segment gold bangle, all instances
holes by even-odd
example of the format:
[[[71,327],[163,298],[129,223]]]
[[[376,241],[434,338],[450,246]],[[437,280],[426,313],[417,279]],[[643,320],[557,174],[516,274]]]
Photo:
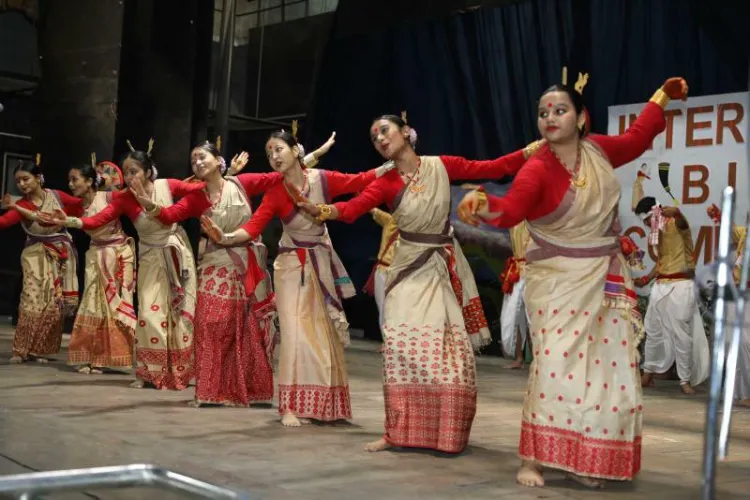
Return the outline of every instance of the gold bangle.
[[[523,151],[524,158],[527,159],[531,157],[540,147],[540,140],[539,142],[538,140],[531,143],[524,148]]]
[[[486,206],[488,205],[488,200],[487,195],[483,188],[480,188],[475,190],[478,200],[478,205],[477,209],[481,210],[482,209]]]
[[[313,168],[314,167],[318,164],[318,160],[314,153],[314,152],[305,156],[302,161],[305,167],[309,168]]]
[[[670,101],[670,97],[666,94],[662,88],[659,88],[654,94],[649,101],[659,105],[664,110]]]
[[[316,218],[317,221],[323,223],[331,217],[332,211],[330,205],[324,204],[318,204],[317,206],[320,210],[320,214]]]
[[[150,217],[157,217],[160,213],[161,209],[161,205],[156,204],[151,209],[147,209],[146,212]]]

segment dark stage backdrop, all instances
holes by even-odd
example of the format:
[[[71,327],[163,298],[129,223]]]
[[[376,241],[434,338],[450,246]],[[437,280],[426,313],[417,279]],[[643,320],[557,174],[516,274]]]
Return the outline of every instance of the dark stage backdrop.
[[[381,161],[369,141],[368,128],[375,116],[407,110],[409,122],[419,131],[418,151],[423,154],[451,154],[480,159],[496,157],[519,148],[537,138],[535,104],[543,89],[560,81],[562,65],[567,65],[571,85],[579,71],[591,73],[584,97],[593,118],[593,131],[606,133],[607,108],[611,105],[646,101],[668,76],[684,76],[689,82],[691,95],[706,95],[747,90],[749,33],[738,20],[747,17],[748,5],[700,0],[534,0],[511,2],[458,13],[441,8],[420,17],[413,9],[404,11],[401,1],[362,2],[358,0],[340,0],[328,44],[317,70],[309,116],[301,132],[309,148],[321,143],[333,129],[337,131],[337,144],[320,166],[350,173],[377,166]],[[358,288],[366,280],[379,243],[380,231],[367,216],[352,226],[336,223],[328,224],[336,248]]]
[[[748,71],[748,35],[736,21],[738,13],[713,2],[709,10],[701,0],[533,0],[403,23],[392,22],[386,29],[351,30],[354,0],[340,0],[329,43],[319,64],[309,117],[301,133],[310,148],[323,141],[332,130],[337,130],[337,144],[321,165],[348,173],[374,167],[382,162],[369,142],[368,127],[375,116],[407,110],[409,121],[419,132],[419,151],[424,154],[454,154],[474,158],[489,158],[508,153],[537,138],[534,103],[545,88],[560,81],[562,65],[568,65],[571,84],[579,70],[591,73],[584,96],[593,118],[593,131],[606,132],[608,105],[646,101],[668,76],[683,75],[689,82],[691,95],[703,95],[747,90]],[[337,250],[359,284],[368,275],[363,260],[377,251],[379,232],[368,219],[346,228],[341,224],[329,224]],[[377,2],[379,10],[399,14],[398,1]]]

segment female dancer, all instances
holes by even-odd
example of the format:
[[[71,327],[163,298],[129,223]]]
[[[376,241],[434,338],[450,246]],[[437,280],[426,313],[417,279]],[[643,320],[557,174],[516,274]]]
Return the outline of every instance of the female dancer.
[[[33,358],[42,363],[48,362],[45,357],[60,352],[64,316],[74,316],[78,303],[77,258],[71,237],[67,231],[55,225],[45,225],[39,216],[40,211],[64,210],[73,213],[80,213],[82,201],[60,191],[43,188],[44,179],[40,166],[31,162],[20,162],[14,172],[16,183],[24,198],[15,204],[20,210],[13,209],[0,216],[0,231],[19,223],[27,234],[25,248],[21,255],[23,284],[19,307],[19,317],[14,339],[11,363],[21,363]]]
[[[397,116],[384,115],[373,122],[370,132],[376,150],[397,167],[372,184],[351,201],[319,206],[303,201],[300,206],[316,217],[350,222],[382,203],[388,203],[399,230],[399,240],[392,263],[387,272],[384,324],[382,328],[385,339],[383,351],[386,433],[381,439],[367,445],[367,451],[380,451],[392,446],[427,448],[452,453],[462,452],[467,444],[476,408],[476,372],[473,351],[490,342],[489,332],[471,270],[459,246],[455,241],[450,223],[450,182],[454,180],[496,177],[514,173],[522,166],[526,156],[533,148],[490,161],[471,161],[452,156],[420,157],[415,152],[416,132]]]
[[[276,185],[266,193],[260,206],[249,222],[234,232],[226,234],[208,218],[201,219],[204,229],[214,241],[224,245],[236,245],[256,238],[275,215],[281,218],[284,230],[279,245],[279,254],[274,264],[274,279],[282,340],[279,364],[279,410],[283,425],[296,427],[313,419],[321,421],[332,421],[352,418],[347,373],[342,348],[349,343],[348,323],[340,300],[353,296],[355,292],[351,281],[333,248],[326,228],[296,208],[295,201],[300,195],[323,202],[341,194],[355,192],[362,189],[386,169],[381,168],[353,175],[307,168],[317,163],[317,153],[313,154],[310,162],[303,162],[300,146],[290,132],[279,131],[272,134],[266,144],[267,155],[272,168],[284,175],[284,183]]]
[[[85,283],[80,307],[75,320],[69,345],[68,364],[79,366],[79,373],[101,373],[103,368],[131,367],[136,318],[133,302],[133,295],[135,287],[135,248],[133,240],[124,233],[118,219],[116,219],[98,228],[86,232],[91,238],[91,243],[85,259]],[[68,176],[70,189],[74,196],[83,200],[83,216],[90,217],[104,210],[113,198],[113,193],[96,190],[103,188],[106,180],[91,164],[71,168]],[[117,179],[107,183],[109,189],[121,187],[122,182],[117,168]]]
[[[80,219],[72,217],[65,218],[59,213],[49,217],[49,222],[91,231],[115,221],[122,213],[132,219],[139,236],[139,270],[137,281],[139,310],[136,331],[136,380],[131,387],[140,388],[147,386],[159,389],[184,390],[194,375],[192,342],[193,338],[196,285],[195,265],[191,248],[184,230],[177,223],[164,225],[144,211],[131,191],[123,191],[115,194],[107,207],[94,215]],[[163,206],[170,206],[175,198],[203,188],[203,183],[189,183],[172,179],[157,179],[157,170],[149,152],[135,151],[132,147],[122,162],[125,183],[129,186],[140,181],[153,202]]]
[[[259,236],[252,240],[228,247],[219,246],[210,241],[200,252],[198,270],[199,276],[195,339],[196,387],[195,405],[216,404],[231,406],[246,406],[254,402],[271,401],[273,397],[273,330],[274,298],[270,291],[270,280],[266,271],[267,250]],[[180,213],[198,216],[203,214],[224,231],[233,231],[247,223],[252,216],[251,197],[264,192],[275,184],[280,184],[282,177],[279,173],[261,174],[246,174],[225,178],[226,164],[216,145],[206,142],[195,147],[191,154],[191,163],[196,179],[206,182],[204,202],[195,203],[191,194],[174,205],[159,211],[158,217],[164,224],[185,216]],[[334,143],[332,138],[314,154],[322,157]],[[139,197],[146,209],[153,211],[150,200]]]
[[[641,468],[642,394],[638,369],[637,346],[643,331],[632,280],[620,247],[618,212],[620,186],[612,170],[639,157],[665,127],[664,108],[670,99],[686,99],[687,85],[682,78],[669,78],[648,103],[636,122],[622,136],[586,136],[586,117],[579,83],[574,91],[565,86],[554,85],[541,96],[538,109],[538,128],[549,143],[523,166],[505,197],[499,198],[475,191],[466,195],[458,210],[464,221],[477,224],[478,217],[497,227],[512,227],[525,219],[532,238],[527,249],[525,300],[530,314],[530,329],[535,349],[523,411],[519,453],[523,462],[516,479],[525,486],[543,486],[542,466],[568,471],[570,478],[589,487],[601,487],[603,479],[632,480]]]

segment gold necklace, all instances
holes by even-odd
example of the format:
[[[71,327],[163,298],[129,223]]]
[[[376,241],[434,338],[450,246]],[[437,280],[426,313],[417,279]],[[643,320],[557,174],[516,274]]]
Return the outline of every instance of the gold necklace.
[[[574,187],[581,189],[587,187],[587,177],[580,175],[580,171],[581,149],[579,144],[577,151],[577,155],[575,165],[573,171],[569,170],[565,164],[552,148],[549,149],[563,167],[568,171],[571,177],[570,182]]]
[[[419,170],[421,166],[421,158],[418,158],[416,170],[410,175],[408,174],[401,174],[408,179],[407,184],[410,191],[417,194],[423,192],[426,188],[420,181]]]

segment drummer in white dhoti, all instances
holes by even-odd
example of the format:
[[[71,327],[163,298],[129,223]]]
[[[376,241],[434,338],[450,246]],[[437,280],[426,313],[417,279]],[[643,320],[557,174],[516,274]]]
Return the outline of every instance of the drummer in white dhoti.
[[[639,174],[633,189],[634,211],[651,231],[647,241],[657,258],[657,264],[648,275],[635,280],[636,286],[644,286],[656,279],[651,289],[649,303],[644,322],[646,336],[642,383],[643,387],[653,386],[654,373],[666,373],[675,362],[681,390],[686,395],[695,394],[694,387],[705,381],[708,376],[710,357],[708,343],[698,306],[698,293],[695,281],[695,263],[692,233],[688,222],[677,207],[663,207],[652,197],[644,197],[642,185],[644,176]]]

